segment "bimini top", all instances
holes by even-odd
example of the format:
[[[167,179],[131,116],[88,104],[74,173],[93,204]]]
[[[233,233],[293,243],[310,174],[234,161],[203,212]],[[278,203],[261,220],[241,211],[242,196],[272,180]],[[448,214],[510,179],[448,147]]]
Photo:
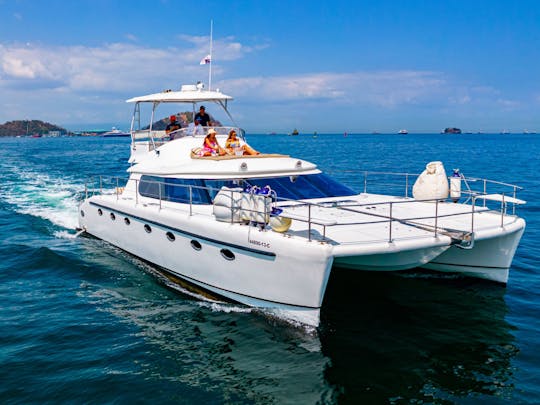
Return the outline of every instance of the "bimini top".
[[[169,103],[179,102],[192,103],[197,103],[205,101],[210,102],[220,102],[234,99],[233,98],[220,92],[219,90],[203,90],[203,85],[183,85],[179,91],[168,90],[158,93],[136,97],[126,100],[126,102],[133,103],[146,102]]]

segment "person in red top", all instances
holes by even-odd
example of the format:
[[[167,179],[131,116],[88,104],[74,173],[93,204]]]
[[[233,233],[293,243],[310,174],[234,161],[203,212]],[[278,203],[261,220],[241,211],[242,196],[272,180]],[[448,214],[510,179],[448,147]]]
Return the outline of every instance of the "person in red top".
[[[171,115],[169,118],[170,121],[165,130],[166,134],[168,134],[181,128],[180,124],[177,122],[176,117],[175,115]]]

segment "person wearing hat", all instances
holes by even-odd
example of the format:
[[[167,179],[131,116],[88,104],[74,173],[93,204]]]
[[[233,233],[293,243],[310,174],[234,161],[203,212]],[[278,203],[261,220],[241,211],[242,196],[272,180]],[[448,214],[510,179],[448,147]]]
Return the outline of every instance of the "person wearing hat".
[[[165,130],[166,134],[168,134],[181,128],[180,124],[177,122],[176,117],[175,115],[171,115],[169,118],[169,122],[170,121]]]
[[[195,115],[194,120],[200,119],[200,122],[202,126],[210,126],[210,118],[208,114],[206,114],[204,106],[200,106],[199,112]]]
[[[215,156],[217,155],[222,156],[227,154],[226,150],[220,146],[216,138],[216,132],[214,129],[210,129],[207,135],[204,140],[203,145],[201,149],[200,156]]]

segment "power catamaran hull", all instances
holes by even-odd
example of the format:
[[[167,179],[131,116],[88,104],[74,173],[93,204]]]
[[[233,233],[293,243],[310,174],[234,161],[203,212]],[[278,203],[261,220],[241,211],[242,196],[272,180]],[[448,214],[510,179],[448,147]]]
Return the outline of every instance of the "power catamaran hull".
[[[174,207],[136,201],[127,195],[119,197],[114,195],[93,196],[84,201],[79,209],[81,227],[87,232],[153,264],[167,273],[217,295],[249,306],[267,308],[278,312],[279,316],[313,326],[317,326],[327,284],[333,266],[357,270],[380,271],[408,270],[419,267],[442,271],[456,271],[505,283],[500,272],[482,271],[473,263],[486,263],[486,258],[491,257],[491,263],[501,263],[501,257],[509,264],[523,230],[519,221],[514,226],[518,230],[508,234],[479,241],[469,250],[457,248],[448,236],[370,243],[335,245],[307,239],[300,229],[286,234],[262,230],[258,227],[243,224],[218,222],[201,210],[209,207],[198,207],[199,213],[190,212],[187,205]],[[462,266],[444,267],[444,260],[450,260]]]
[[[322,174],[315,164],[284,155],[230,156],[201,157],[197,152],[205,138],[183,128],[174,134],[152,128],[155,108],[162,103],[187,103],[214,102],[222,106],[227,113],[227,102],[232,98],[217,91],[204,91],[201,86],[188,86],[178,91],[168,91],[127,100],[135,103],[131,132],[132,136],[130,178],[123,188],[115,178],[116,187],[104,191],[102,181],[90,188],[79,210],[79,226],[88,233],[153,264],[172,279],[180,279],[221,297],[251,306],[268,308],[286,318],[317,327],[326,288],[333,266],[372,271],[401,271],[420,267],[442,271],[452,271],[506,283],[508,270],[525,226],[523,219],[507,213],[507,205],[525,203],[515,198],[517,186],[513,186],[513,197],[497,194],[483,192],[469,192],[472,203],[456,204],[445,202],[448,191],[448,181],[445,174],[437,176],[447,190],[430,197],[402,197],[364,193],[358,194]],[[152,105],[152,115],[149,128],[140,127],[140,105],[145,103]],[[218,132],[218,140],[222,145],[231,128],[240,134],[245,145],[243,130],[236,126],[205,128]],[[477,198],[502,203],[498,213],[475,204]],[[282,195],[260,195],[253,191],[257,187],[270,189],[269,182]],[[273,216],[287,221],[272,224]],[[425,170],[437,166],[431,162]]]

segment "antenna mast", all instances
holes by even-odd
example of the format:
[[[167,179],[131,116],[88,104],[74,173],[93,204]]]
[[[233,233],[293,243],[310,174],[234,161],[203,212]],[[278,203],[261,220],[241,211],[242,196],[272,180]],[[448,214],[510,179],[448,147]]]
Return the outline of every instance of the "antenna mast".
[[[211,20],[210,29],[210,53],[209,74],[208,89],[210,92],[211,88],[212,69],[213,59],[212,54],[213,48],[212,50],[213,42],[213,20]]]

